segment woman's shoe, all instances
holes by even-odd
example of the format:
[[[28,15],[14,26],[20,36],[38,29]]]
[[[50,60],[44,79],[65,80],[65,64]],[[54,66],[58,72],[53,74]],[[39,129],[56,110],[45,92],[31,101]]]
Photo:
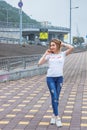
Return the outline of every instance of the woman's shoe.
[[[52,125],[56,123],[56,121],[55,117],[52,117],[50,123]]]
[[[60,118],[57,118],[55,122],[57,127],[62,127],[63,126]]]

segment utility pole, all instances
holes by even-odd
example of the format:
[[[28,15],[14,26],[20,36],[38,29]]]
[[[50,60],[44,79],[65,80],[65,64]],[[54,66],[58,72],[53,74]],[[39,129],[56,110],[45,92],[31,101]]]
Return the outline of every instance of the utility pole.
[[[22,8],[23,4],[22,0],[20,0],[18,4],[18,5],[20,8],[20,45],[22,45]]]
[[[70,38],[69,42],[71,45],[71,0],[70,1]]]
[[[80,8],[78,7],[74,7],[72,8],[72,0],[70,0],[70,36],[69,43],[72,44],[72,9],[75,9]]]

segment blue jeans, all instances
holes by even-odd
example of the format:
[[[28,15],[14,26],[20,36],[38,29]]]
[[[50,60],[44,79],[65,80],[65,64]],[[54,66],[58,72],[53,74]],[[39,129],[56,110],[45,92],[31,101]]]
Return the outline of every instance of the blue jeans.
[[[51,96],[52,104],[53,112],[55,116],[59,115],[58,108],[59,101],[59,97],[61,90],[63,82],[63,76],[59,76],[61,77],[47,77],[47,83]]]

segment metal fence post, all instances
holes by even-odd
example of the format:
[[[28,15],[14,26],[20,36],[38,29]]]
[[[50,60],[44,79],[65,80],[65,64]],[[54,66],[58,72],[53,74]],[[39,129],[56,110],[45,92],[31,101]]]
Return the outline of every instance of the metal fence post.
[[[26,69],[26,58],[23,57],[23,68]]]
[[[10,71],[10,59],[7,59],[7,70]]]

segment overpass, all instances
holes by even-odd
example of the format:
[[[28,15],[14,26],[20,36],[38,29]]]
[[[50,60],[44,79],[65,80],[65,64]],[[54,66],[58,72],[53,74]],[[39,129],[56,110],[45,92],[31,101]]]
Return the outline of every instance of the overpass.
[[[44,26],[35,24],[23,24],[22,33],[23,38],[24,38],[28,41],[37,41],[38,43],[39,37],[40,28],[44,28],[48,29],[48,41],[53,38],[58,38],[62,40],[64,39],[64,35],[69,33],[70,29],[65,27],[51,26],[52,25],[48,26]],[[17,41],[18,40],[19,42],[20,36],[20,29],[19,25],[14,24],[10,22],[9,24],[8,22],[8,26],[6,23],[2,23],[1,21],[0,26],[0,40],[7,39],[11,39],[9,40],[13,39]]]

